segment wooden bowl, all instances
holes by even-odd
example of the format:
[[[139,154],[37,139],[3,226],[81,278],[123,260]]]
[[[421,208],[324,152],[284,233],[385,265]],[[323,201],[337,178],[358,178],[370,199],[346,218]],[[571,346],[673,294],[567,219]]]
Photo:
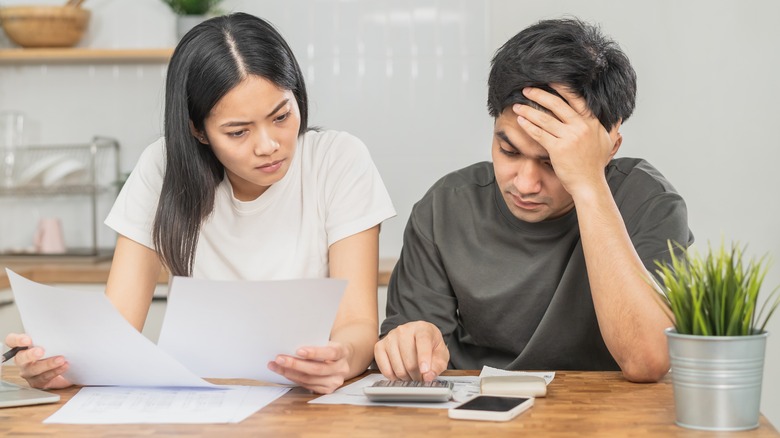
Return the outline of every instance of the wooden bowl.
[[[0,22],[10,40],[23,47],[72,47],[80,41],[88,24],[90,16],[90,11],[81,7],[63,6],[13,6],[0,8]]]

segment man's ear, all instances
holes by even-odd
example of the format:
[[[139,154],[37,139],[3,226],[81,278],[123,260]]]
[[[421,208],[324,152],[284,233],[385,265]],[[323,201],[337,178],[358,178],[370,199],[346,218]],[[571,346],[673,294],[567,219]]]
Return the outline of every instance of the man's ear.
[[[208,139],[205,134],[204,132],[199,131],[195,128],[194,124],[191,119],[189,122],[189,127],[192,134],[199,142],[205,145],[209,145]]]
[[[622,135],[619,131],[623,121],[618,121],[609,133],[610,138],[613,143],[613,146],[610,152],[609,160],[613,159],[620,147],[623,139]]]

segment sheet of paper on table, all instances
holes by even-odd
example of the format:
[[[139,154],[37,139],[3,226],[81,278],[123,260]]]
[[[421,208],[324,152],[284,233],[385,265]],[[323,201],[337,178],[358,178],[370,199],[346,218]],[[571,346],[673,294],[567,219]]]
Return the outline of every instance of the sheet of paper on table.
[[[554,378],[555,372],[536,372],[510,371],[489,367],[484,367],[479,376],[440,376],[438,379],[454,381],[453,400],[441,403],[380,402],[372,402],[363,394],[363,388],[371,385],[375,382],[386,378],[380,374],[371,374],[330,394],[313,399],[308,403],[317,404],[344,404],[366,406],[383,406],[429,408],[447,409],[455,406],[480,393],[479,379],[483,376],[492,375],[532,375],[544,378],[548,384]]]
[[[284,383],[290,382],[267,369],[265,364],[279,353],[292,354],[300,346],[326,344],[346,282],[331,279],[260,282],[214,282],[180,278],[169,302],[164,329],[164,346],[155,345],[129,324],[101,292],[89,292],[57,288],[33,282],[6,269],[25,329],[37,345],[45,346],[47,356],[64,355],[71,366],[65,377],[74,384],[85,386],[58,411],[47,419],[46,423],[94,424],[143,423],[226,423],[239,422],[287,392],[291,388],[267,386],[220,386],[212,384],[197,376],[253,379]],[[225,361],[219,351],[231,351],[231,361]],[[241,345],[232,345],[228,339],[235,339]],[[221,300],[213,300],[216,289]]]
[[[223,386],[224,390],[216,390],[189,388],[91,387],[84,387],[60,409],[43,422],[49,424],[111,424],[160,423],[238,423],[286,393],[291,388],[270,386]]]

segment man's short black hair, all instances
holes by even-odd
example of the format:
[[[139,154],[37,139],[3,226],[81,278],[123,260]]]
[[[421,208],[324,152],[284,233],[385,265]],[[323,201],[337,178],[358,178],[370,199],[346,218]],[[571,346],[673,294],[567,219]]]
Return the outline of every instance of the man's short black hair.
[[[559,95],[548,85],[552,83],[563,84],[584,98],[589,108],[607,130],[611,130],[616,123],[627,120],[635,108],[636,90],[636,74],[628,58],[614,41],[602,34],[598,27],[576,19],[556,19],[541,21],[521,31],[505,43],[494,56],[488,82],[488,107],[490,115],[496,118],[507,107],[516,103],[531,104],[521,93],[523,87],[538,87]]]

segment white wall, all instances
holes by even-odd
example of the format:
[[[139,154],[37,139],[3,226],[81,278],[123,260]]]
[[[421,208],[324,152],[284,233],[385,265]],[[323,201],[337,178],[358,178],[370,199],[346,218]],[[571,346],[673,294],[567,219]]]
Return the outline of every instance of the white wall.
[[[751,254],[771,253],[777,259],[766,280],[768,287],[780,284],[780,239],[775,224],[780,208],[772,192],[780,187],[780,173],[773,168],[780,154],[776,130],[780,97],[780,29],[773,23],[780,14],[780,3],[769,0],[658,0],[651,2],[616,0],[583,1],[477,0],[301,0],[285,2],[224,0],[223,9],[247,11],[271,20],[289,41],[307,75],[312,101],[312,124],[350,131],[365,140],[394,200],[399,215],[384,225],[381,240],[382,256],[396,256],[400,249],[402,231],[412,205],[437,178],[449,171],[489,157],[490,122],[485,109],[485,82],[491,53],[511,35],[539,19],[571,14],[598,23],[623,46],[639,74],[638,110],[623,128],[622,155],[646,157],[667,176],[688,201],[691,225],[700,245],[725,239],[748,243]],[[99,65],[0,66],[0,110],[17,109],[27,113],[31,143],[81,143],[97,133],[118,137],[123,147],[123,168],[130,169],[144,146],[160,135],[164,66],[158,65]],[[94,12],[89,32],[81,45],[93,47],[166,47],[175,44],[174,16],[157,0],[91,0],[85,5]],[[762,410],[774,424],[780,424],[780,392],[769,390],[780,386],[780,335],[780,315],[771,323],[764,386]],[[4,208],[0,226],[30,222],[28,215],[15,216]],[[104,230],[103,240],[110,243],[112,236]],[[23,3],[27,0],[6,0],[4,4]]]
[[[412,205],[434,181],[447,172],[490,157],[486,144],[491,124],[486,112],[484,84],[487,76],[486,0],[439,1],[435,0],[380,0],[345,2],[336,0],[283,2],[225,0],[221,7],[227,11],[243,11],[264,17],[276,25],[292,47],[306,76],[311,103],[309,124],[351,132],[366,142],[394,201],[399,216],[383,224],[380,246],[381,256],[394,257],[400,252],[402,232]],[[117,137],[123,146],[122,167],[129,171],[144,147],[161,135],[165,66],[157,64],[28,65],[0,68],[0,109],[13,109],[27,113],[29,143],[84,142],[96,133]],[[174,45],[174,16],[156,0],[92,0],[86,4],[93,13],[88,35],[79,45],[95,47],[161,47]],[[0,217],[0,230],[12,227],[26,231],[9,236],[0,236],[0,245],[13,238],[12,246],[27,247],[21,240],[31,240],[35,223],[27,215],[11,214]],[[103,245],[111,245],[114,237],[104,226],[100,237]]]
[[[776,168],[780,158],[780,138],[777,134],[780,96],[780,28],[775,24],[780,12],[780,2],[751,0],[667,0],[645,1],[605,0],[584,2],[575,0],[549,2],[506,0],[491,0],[490,4],[490,47],[492,51],[521,29],[541,19],[573,15],[601,25],[604,32],[614,38],[629,56],[638,74],[638,99],[636,111],[622,129],[624,140],[619,155],[645,157],[668,177],[687,201],[690,224],[700,249],[706,248],[707,241],[719,246],[721,239],[749,244],[748,252],[754,255],[772,254],[775,262],[765,280],[764,294],[780,284],[780,233],[776,224],[780,208],[776,191],[780,188],[780,173]],[[762,411],[776,426],[780,423],[780,317],[776,315],[770,324],[762,396]]]

